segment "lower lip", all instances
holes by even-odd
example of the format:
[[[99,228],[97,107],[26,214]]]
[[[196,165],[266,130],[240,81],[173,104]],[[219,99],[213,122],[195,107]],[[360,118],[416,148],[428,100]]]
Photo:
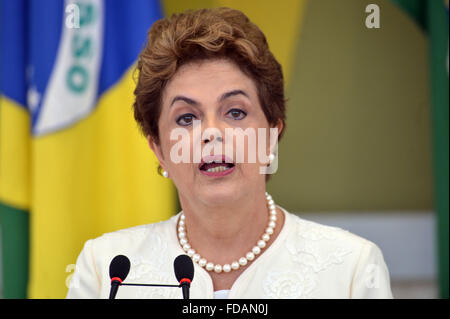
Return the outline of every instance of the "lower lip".
[[[234,166],[226,170],[219,172],[210,172],[202,170],[199,171],[204,175],[212,177],[220,177],[225,176],[231,174],[234,170],[236,166]]]

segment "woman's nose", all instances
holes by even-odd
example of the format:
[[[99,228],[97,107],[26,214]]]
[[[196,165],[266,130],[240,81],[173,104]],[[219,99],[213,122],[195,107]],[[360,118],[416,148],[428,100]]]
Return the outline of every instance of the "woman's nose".
[[[205,117],[203,121],[202,122],[202,143],[205,144],[213,141],[215,142],[219,142],[219,143],[223,141],[223,128],[219,120],[214,117]]]
[[[217,140],[217,142],[222,142],[223,140],[224,139],[220,136],[216,136],[215,135],[214,140]],[[209,138],[205,138],[203,141],[204,144],[208,143],[213,140]]]

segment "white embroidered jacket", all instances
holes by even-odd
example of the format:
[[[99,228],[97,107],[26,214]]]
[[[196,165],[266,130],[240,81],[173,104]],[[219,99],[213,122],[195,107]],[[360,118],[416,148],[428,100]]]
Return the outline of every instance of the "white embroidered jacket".
[[[249,264],[233,285],[229,293],[229,298],[372,298],[392,298],[389,273],[380,250],[374,243],[341,229],[322,225],[302,219],[278,206],[285,213],[285,223],[278,237],[256,260]],[[178,242],[176,229],[179,214],[166,221],[154,224],[140,226],[105,234],[99,238],[87,241],[77,260],[76,269],[66,298],[108,298],[110,289],[109,264],[116,255],[123,254],[131,260],[131,269],[124,282],[133,283],[150,283],[177,284],[173,269],[173,260],[179,255],[184,253]],[[120,286],[116,298],[169,298],[180,299],[182,295],[181,289],[175,288]],[[213,284],[208,272],[195,263],[195,272],[190,291],[190,298],[214,298]]]

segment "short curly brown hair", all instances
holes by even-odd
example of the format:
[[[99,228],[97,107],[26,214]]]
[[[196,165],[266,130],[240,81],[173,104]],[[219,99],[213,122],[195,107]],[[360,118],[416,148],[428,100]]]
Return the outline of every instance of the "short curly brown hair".
[[[140,54],[137,65],[138,77],[135,91],[134,116],[145,136],[150,136],[156,144],[160,144],[159,137],[158,123],[161,110],[163,88],[183,64],[199,60],[224,58],[233,62],[248,76],[255,82],[261,107],[270,125],[275,126],[281,120],[285,128],[285,111],[284,84],[283,75],[281,66],[270,51],[266,38],[260,29],[254,24],[240,11],[223,7],[218,8],[204,9],[194,11],[190,10],[179,14],[174,14],[169,18],[160,19],[155,22],[149,31],[147,44]],[[282,131],[279,136],[281,139]]]

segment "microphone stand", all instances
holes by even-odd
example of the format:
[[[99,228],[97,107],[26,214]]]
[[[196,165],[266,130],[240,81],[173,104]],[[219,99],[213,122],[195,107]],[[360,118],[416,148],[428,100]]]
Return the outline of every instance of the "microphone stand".
[[[122,283],[119,285],[128,286],[144,286],[161,287],[181,287],[181,285],[177,285],[155,284],[148,284],[130,283]]]
[[[138,286],[157,287],[171,287],[182,288],[183,298],[184,299],[189,299],[189,285],[185,285],[187,284],[183,282],[178,285],[162,284],[150,284],[130,283],[121,283],[118,285],[123,286]]]

